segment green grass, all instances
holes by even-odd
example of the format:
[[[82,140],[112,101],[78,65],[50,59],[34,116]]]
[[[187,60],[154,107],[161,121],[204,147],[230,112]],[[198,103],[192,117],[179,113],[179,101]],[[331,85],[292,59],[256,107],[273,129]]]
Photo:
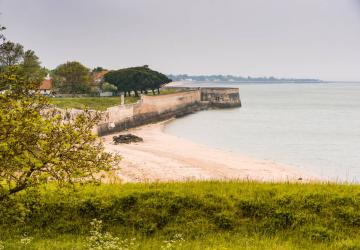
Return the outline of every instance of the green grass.
[[[50,98],[50,102],[59,108],[66,109],[82,109],[89,108],[87,109],[98,110],[103,111],[110,107],[120,105],[120,97],[84,97],[74,98]],[[131,96],[129,97],[125,97],[125,104],[129,104],[137,102],[141,98],[137,97]],[[178,91],[174,89],[169,89],[167,90],[161,90],[160,95],[172,94]],[[151,91],[147,95],[153,95]]]
[[[35,238],[27,249],[84,249],[89,240],[90,222],[95,218],[103,221],[104,231],[124,239],[136,238],[137,249],[160,249],[165,246],[165,242],[180,234],[184,241],[175,241],[170,249],[312,249],[338,249],[353,250],[360,249],[360,185],[310,184],[265,184],[246,182],[188,182],[184,183],[122,184],[105,184],[98,186],[79,186],[76,191],[58,190],[52,186],[46,186],[38,191],[33,190],[22,193],[5,202],[0,203],[0,239],[5,242],[6,249],[21,249],[20,239],[26,234]]]
[[[56,106],[60,108],[67,109],[75,108],[76,109],[84,109],[86,108],[96,110],[105,110],[110,107],[118,105],[120,105],[120,97],[84,97],[80,98],[50,98],[50,102]],[[139,98],[135,97],[126,97],[125,100],[125,104],[135,103],[135,102],[139,100]]]

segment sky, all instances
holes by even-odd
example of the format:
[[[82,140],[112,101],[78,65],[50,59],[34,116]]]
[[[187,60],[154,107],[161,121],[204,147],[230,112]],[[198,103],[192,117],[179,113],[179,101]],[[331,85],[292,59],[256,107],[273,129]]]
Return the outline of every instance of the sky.
[[[45,67],[52,68],[67,61],[76,60],[91,68],[98,66],[110,69],[116,69],[133,66],[148,65],[152,68],[168,74],[228,74],[246,76],[267,76],[301,78],[316,78],[324,80],[340,80],[353,81],[360,80],[360,0],[89,0],[0,0],[0,23],[7,27],[5,34],[8,39],[23,44],[25,48],[34,50]]]

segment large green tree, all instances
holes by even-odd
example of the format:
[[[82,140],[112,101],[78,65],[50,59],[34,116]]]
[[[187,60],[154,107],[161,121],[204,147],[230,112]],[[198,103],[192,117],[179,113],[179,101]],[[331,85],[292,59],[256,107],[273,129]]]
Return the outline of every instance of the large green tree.
[[[24,49],[22,45],[17,43],[14,43],[10,41],[5,41],[7,42],[3,42],[0,46],[0,66],[3,67],[15,65],[19,63],[20,63],[23,58],[24,53]]]
[[[11,66],[18,65],[20,69],[18,73],[29,81],[35,81],[39,86],[41,82],[46,73],[44,69],[41,68],[39,59],[36,55],[34,51],[30,50],[25,51],[22,45],[18,43],[10,42],[12,41],[6,41],[5,35],[1,34],[0,37],[1,42],[0,47],[0,70],[2,71],[6,70],[6,68]],[[0,31],[3,31],[5,28],[0,25]]]
[[[77,94],[88,93],[90,90],[90,70],[80,63],[75,61],[67,62],[58,66],[53,72],[52,74],[55,85],[59,92],[63,93],[72,94]]]
[[[111,71],[105,75],[105,81],[114,85],[118,87],[118,90],[129,94],[129,96],[131,91],[133,91],[137,97],[140,91],[144,91],[147,92],[149,89],[153,91],[157,89],[159,94],[159,88],[163,85],[172,81],[161,73],[150,69],[147,65],[142,67],[135,67],[122,69],[114,71]]]
[[[0,73],[0,89],[4,90],[0,94],[0,201],[11,195],[27,188],[36,186],[46,182],[55,181],[62,185],[71,183],[97,180],[101,177],[100,172],[108,170],[118,162],[118,158],[105,152],[102,144],[92,132],[93,127],[102,119],[100,113],[91,113],[87,111],[72,117],[69,113],[56,110],[49,105],[48,99],[37,94],[37,83],[23,76],[23,68],[19,65],[5,67]]]
[[[31,50],[28,50],[24,52],[23,59],[20,65],[22,67],[25,76],[30,78],[31,77],[37,76],[40,72],[41,76],[45,74],[45,70],[41,68],[39,59],[35,52]]]

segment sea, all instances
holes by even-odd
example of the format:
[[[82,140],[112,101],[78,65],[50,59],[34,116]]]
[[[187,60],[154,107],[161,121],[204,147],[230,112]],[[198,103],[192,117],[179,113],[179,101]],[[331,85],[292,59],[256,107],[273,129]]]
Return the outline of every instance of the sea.
[[[239,88],[242,107],[240,108],[203,111],[175,120],[167,125],[164,132],[180,137],[189,139],[195,142],[205,144],[216,148],[257,158],[291,165],[308,172],[325,178],[331,181],[360,183],[360,83],[352,83],[338,82],[336,83],[214,83],[183,83],[182,86],[197,87],[234,87]]]

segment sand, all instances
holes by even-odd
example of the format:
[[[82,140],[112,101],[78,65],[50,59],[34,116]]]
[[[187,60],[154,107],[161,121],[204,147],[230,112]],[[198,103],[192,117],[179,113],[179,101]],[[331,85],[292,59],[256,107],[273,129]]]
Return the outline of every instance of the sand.
[[[166,122],[147,125],[129,130],[121,133],[117,133],[102,137],[107,151],[113,153],[121,155],[122,159],[120,166],[121,169],[115,173],[125,182],[149,182],[158,181],[163,182],[178,181],[201,180],[235,180],[233,179],[273,182],[295,181],[300,182],[317,181],[320,179],[316,175],[310,174],[288,165],[284,165],[273,161],[255,159],[243,155],[228,151],[216,149],[205,145],[195,143],[188,140],[167,134],[163,132]],[[139,143],[125,144],[115,145],[112,141],[113,135],[130,133],[142,137],[144,141]]]

